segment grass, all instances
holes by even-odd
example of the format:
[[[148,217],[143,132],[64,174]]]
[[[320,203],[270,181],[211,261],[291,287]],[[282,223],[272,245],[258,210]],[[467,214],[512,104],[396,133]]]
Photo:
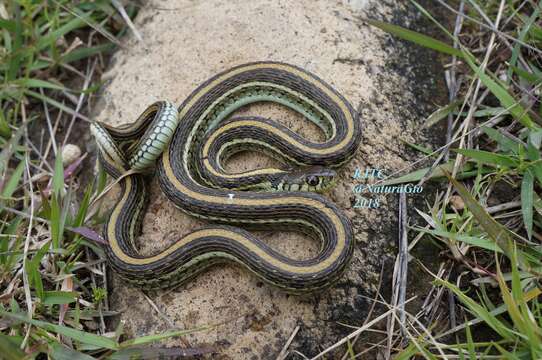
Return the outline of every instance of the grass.
[[[161,355],[176,356],[209,352],[204,349],[148,349],[149,344],[168,337],[185,335],[193,331],[207,329],[180,330],[127,340],[120,327],[111,333],[108,319],[117,313],[108,309],[106,269],[98,242],[103,241],[92,229],[104,222],[97,199],[105,184],[105,176],[102,172],[95,181],[84,185],[77,176],[87,154],[63,162],[64,145],[77,141],[77,129],[85,129],[95,96],[100,87],[99,74],[105,68],[109,53],[121,43],[117,39],[127,31],[137,32],[130,20],[138,9],[131,5],[125,8],[117,0],[78,2],[55,0],[44,2],[20,0],[0,4],[0,148],[0,351],[6,359],[35,358],[45,354],[52,359],[74,358],[81,359],[118,359]]]
[[[536,1],[465,0],[452,2],[437,1],[455,22],[450,29],[440,23],[425,9],[413,0],[413,5],[442,31],[438,38],[379,21],[368,20],[369,24],[394,36],[436,51],[443,57],[450,102],[442,106],[426,119],[425,128],[431,128],[441,124],[447,128],[445,145],[434,151],[414,145],[423,159],[433,161],[431,166],[385,181],[389,184],[434,181],[441,185],[441,191],[425,211],[417,210],[427,225],[408,227],[416,234],[405,249],[400,247],[393,279],[408,270],[400,265],[399,258],[418,246],[435,245],[444,257],[437,273],[433,273],[418,259],[413,260],[433,278],[433,287],[416,313],[405,311],[404,304],[393,300],[405,295],[406,282],[393,287],[392,302],[380,298],[375,301],[388,308],[387,330],[382,341],[371,345],[387,358],[400,359],[542,359],[542,202],[538,193],[542,187],[542,104],[541,100],[542,68],[542,6]],[[363,358],[363,353],[356,354],[347,348],[342,359]],[[366,326],[358,329],[364,331],[375,330]]]
[[[373,315],[374,304],[365,322],[349,335],[314,358],[325,358],[332,352],[343,351],[343,359],[365,358],[367,351],[378,351],[386,359],[542,359],[542,201],[538,193],[542,187],[542,107],[540,99],[542,83],[542,7],[533,0],[467,0],[452,2],[437,1],[454,21],[450,26],[441,25],[430,13],[413,1],[418,10],[442,30],[438,38],[386,23],[369,20],[371,26],[442,54],[450,99],[425,120],[426,128],[446,127],[446,144],[435,151],[410,143],[431,166],[385,181],[390,184],[436,182],[442,186],[434,202],[418,212],[426,224],[409,227],[404,198],[400,202],[403,218],[391,300],[378,296],[371,300],[386,311]],[[118,37],[128,30],[140,37],[130,20],[137,9],[120,5],[117,0],[80,2],[57,0],[46,2],[18,1],[0,4],[1,57],[0,72],[0,352],[8,359],[35,358],[44,354],[52,358],[106,359],[207,354],[210,349],[149,348],[149,344],[168,337],[206,330],[210,326],[131,339],[124,337],[121,327],[111,331],[109,318],[117,314],[108,309],[107,271],[99,245],[101,237],[91,230],[103,222],[99,198],[106,185],[103,172],[90,184],[82,184],[76,175],[85,160],[85,153],[68,162],[63,157],[65,145],[74,141],[74,129],[85,127],[96,93],[100,88],[99,74],[106,66],[108,53],[120,44]],[[418,259],[411,260],[435,279],[422,307],[407,311],[406,289],[410,250],[430,244],[444,255],[437,272],[432,272]],[[368,331],[381,335],[381,341],[365,345],[362,353],[356,345],[359,336]],[[297,327],[280,356],[285,358]],[[386,322],[386,332],[375,328],[379,322]]]

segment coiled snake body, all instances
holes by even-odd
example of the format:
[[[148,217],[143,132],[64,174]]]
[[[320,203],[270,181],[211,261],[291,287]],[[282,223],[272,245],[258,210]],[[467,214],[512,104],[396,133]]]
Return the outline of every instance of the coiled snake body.
[[[360,124],[350,104],[332,88],[314,75],[292,65],[273,62],[259,62],[238,66],[214,76],[196,89],[177,110],[166,101],[154,104],[132,125],[116,128],[94,122],[91,129],[97,141],[101,163],[109,174],[116,178],[131,170],[143,170],[156,162],[156,171],[162,191],[179,208],[190,215],[224,225],[213,225],[188,234],[166,249],[152,256],[142,256],[134,244],[143,217],[147,193],[144,176],[135,172],[119,180],[122,189],[120,199],[114,207],[105,229],[107,239],[106,254],[111,265],[121,276],[138,285],[149,288],[166,287],[184,282],[211,265],[225,261],[234,261],[244,266],[267,282],[293,293],[311,292],[329,286],[341,276],[353,254],[354,242],[351,224],[342,211],[318,192],[330,187],[335,174],[332,168],[342,165],[354,155],[360,143]],[[322,142],[311,142],[274,121],[258,117],[227,118],[236,110],[245,105],[261,101],[281,104],[303,115],[319,127],[327,138]],[[242,228],[266,228],[270,226],[297,230],[321,240],[320,252],[312,259],[294,260],[279,253]],[[224,170],[223,164],[230,155],[248,148],[274,156],[298,171],[267,168],[232,174]]]

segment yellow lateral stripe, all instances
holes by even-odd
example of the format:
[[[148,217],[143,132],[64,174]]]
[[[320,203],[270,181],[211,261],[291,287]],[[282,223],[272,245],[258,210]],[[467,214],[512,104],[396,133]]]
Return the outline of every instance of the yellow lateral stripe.
[[[269,168],[257,169],[248,171],[241,173],[236,174],[220,173],[216,172],[214,168],[211,165],[208,159],[204,159],[204,165],[208,171],[214,175],[224,178],[233,179],[241,177],[261,175],[270,175],[280,173],[284,173],[284,171],[279,169]]]
[[[309,104],[317,110],[326,120],[332,128],[332,133],[329,139],[336,137],[336,125],[329,113],[322,108],[312,100],[307,98],[302,94],[286,86],[264,81],[252,81],[237,86],[227,91],[217,98],[214,101],[202,114],[199,118],[206,118],[209,114],[217,105],[221,103],[230,96],[230,95],[242,90],[260,86],[265,87],[270,87],[276,90],[284,91],[292,96],[296,96]],[[320,125],[316,124],[319,127],[320,129]]]
[[[209,150],[211,145],[219,135],[236,127],[247,126],[259,127],[277,135],[296,147],[303,149],[305,151],[320,154],[326,154],[330,152],[318,150],[329,150],[327,149],[320,149],[307,146],[297,141],[271,125],[257,121],[251,120],[240,120],[225,125],[217,129],[211,135],[208,140],[204,145],[203,150],[203,158],[209,157]],[[267,174],[275,174],[283,171],[275,169],[257,169],[241,174],[227,174],[217,173],[214,168],[210,165],[209,161],[205,158],[204,164],[210,173],[216,176],[233,179],[241,176],[245,176]]]
[[[122,261],[128,264],[135,265],[147,265],[160,260],[198,238],[202,236],[217,236],[230,238],[236,241],[267,262],[281,269],[294,273],[304,274],[322,271],[333,264],[344,250],[345,244],[345,233],[342,224],[334,212],[327,208],[321,203],[302,197],[286,197],[290,200],[285,203],[290,203],[294,201],[318,208],[329,216],[337,231],[336,246],[332,254],[321,262],[311,266],[295,266],[281,261],[271,256],[255,245],[253,242],[237,233],[222,229],[203,229],[187,235],[165,250],[153,256],[142,258],[134,258],[123,252],[119,246],[115,232],[116,222],[120,214],[120,212],[131,190],[132,184],[130,176],[125,177],[126,187],[122,199],[114,209],[111,216],[107,231],[109,243],[114,254]],[[184,193],[199,199],[221,199],[229,202],[228,199],[220,197],[213,197],[191,191],[179,183],[176,178],[171,176],[166,168],[169,178]],[[250,202],[262,205],[273,203],[276,204],[276,200],[283,200],[282,199],[269,199],[253,200]],[[234,203],[243,200],[251,200],[249,199],[234,199]]]
[[[322,85],[318,80],[295,68],[284,64],[264,63],[262,64],[254,64],[247,66],[241,67],[226,73],[216,79],[199,91],[181,110],[179,114],[179,118],[182,119],[193,105],[212,88],[231,77],[246,71],[267,68],[271,68],[292,73],[297,76],[302,78],[320,89],[334,101],[339,107],[345,116],[347,124],[347,133],[344,139],[339,143],[325,150],[331,153],[343,149],[351,140],[354,134],[354,122],[351,114],[347,106],[341,98],[327,87]]]
[[[229,123],[217,129],[212,134],[209,138],[205,145],[203,149],[203,156],[206,157],[208,156],[210,146],[215,139],[223,133],[236,127],[247,126],[258,127],[268,131],[279,136],[291,144],[303,150],[304,151],[322,155],[327,154],[333,153],[333,151],[328,151],[332,148],[316,148],[308,146],[297,141],[295,139],[269,124],[258,121],[250,120],[238,120],[234,122]]]

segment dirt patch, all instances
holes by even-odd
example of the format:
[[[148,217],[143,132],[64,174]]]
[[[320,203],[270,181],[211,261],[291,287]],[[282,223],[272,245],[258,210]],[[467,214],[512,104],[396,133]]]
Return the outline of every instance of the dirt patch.
[[[365,318],[384,263],[390,276],[397,230],[397,195],[378,195],[380,205],[377,209],[353,208],[357,201],[352,189],[359,182],[352,177],[356,169],[375,168],[389,174],[407,166],[419,157],[405,145],[403,141],[431,146],[431,137],[420,130],[424,117],[433,109],[438,86],[434,59],[429,53],[396,41],[360,20],[370,17],[416,21],[411,9],[388,3],[372,1],[275,1],[269,0],[241,1],[152,1],[141,10],[135,22],[145,41],[126,39],[126,48],[114,55],[115,61],[106,77],[111,79],[104,92],[96,119],[116,125],[133,121],[152,102],[164,99],[180,104],[197,85],[218,72],[242,63],[260,60],[272,60],[292,63],[317,74],[344,95],[361,114],[363,133],[362,145],[354,159],[340,171],[338,184],[328,196],[352,218],[357,244],[354,258],[347,273],[335,287],[323,293],[303,298],[291,296],[263,283],[240,267],[228,265],[214,268],[184,286],[168,291],[148,294],[162,314],[156,312],[140,290],[125,285],[122,280],[114,277],[111,298],[114,307],[122,311],[121,320],[128,335],[145,335],[168,330],[174,327],[187,329],[207,324],[224,323],[213,330],[187,336],[189,345],[216,344],[223,359],[274,359],[296,326],[302,327],[290,348],[311,357],[352,331],[342,324],[359,325]],[[149,254],[164,248],[183,235],[205,225],[177,211],[161,192],[155,180],[151,185],[152,198],[139,242],[143,252]],[[317,243],[296,234],[274,232],[261,235],[271,246],[295,258],[306,258],[317,251]],[[268,105],[256,105],[243,112],[275,118],[311,140],[321,135],[303,119],[281,108]],[[242,170],[269,165],[269,159],[255,154],[236,157],[230,164],[232,170]],[[185,345],[180,339],[170,339],[166,345]]]

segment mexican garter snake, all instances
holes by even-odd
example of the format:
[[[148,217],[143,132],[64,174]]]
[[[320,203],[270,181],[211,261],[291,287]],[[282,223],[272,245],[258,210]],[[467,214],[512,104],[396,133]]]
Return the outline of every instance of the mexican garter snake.
[[[349,220],[337,206],[318,193],[331,185],[335,174],[333,169],[346,163],[356,152],[362,137],[358,115],[344,98],[319,78],[295,66],[276,62],[260,62],[241,65],[220,73],[203,83],[176,109],[169,102],[158,102],[150,106],[134,123],[116,128],[95,121],[90,127],[97,142],[100,162],[111,177],[120,178],[121,194],[105,227],[106,255],[114,270],[134,284],[147,288],[162,288],[185,282],[211,265],[227,261],[239,263],[264,280],[291,293],[310,292],[330,286],[342,275],[351,259],[354,247],[353,232]],[[139,232],[148,195],[144,172],[154,164],[162,191],[175,205],[188,214],[217,224],[192,232],[157,254],[146,256],[139,253],[134,240]],[[270,102],[283,105],[301,114],[321,129],[326,138],[323,142],[308,141],[286,127],[272,120],[254,116],[229,118],[238,108],[257,102]],[[310,259],[296,260],[279,253],[242,228],[269,228],[270,226],[300,231],[320,240],[321,246],[317,255]],[[288,170],[272,168],[257,169],[235,174],[225,171],[223,164],[232,155],[243,150],[253,150],[265,153],[288,165]]]

